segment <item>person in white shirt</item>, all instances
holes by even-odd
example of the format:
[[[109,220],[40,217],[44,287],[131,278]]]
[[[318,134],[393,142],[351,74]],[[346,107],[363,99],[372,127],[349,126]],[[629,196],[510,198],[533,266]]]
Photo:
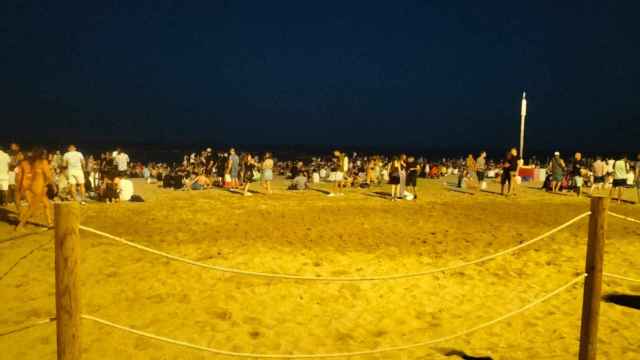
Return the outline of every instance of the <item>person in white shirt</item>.
[[[614,161],[613,168],[613,180],[612,187],[610,191],[610,197],[613,197],[613,193],[617,188],[617,201],[619,205],[622,201],[623,191],[627,184],[627,174],[629,170],[629,167],[627,163],[627,157],[622,155],[619,159]]]
[[[128,170],[128,165],[130,160],[128,155],[119,149],[118,152],[115,157],[115,164],[116,162],[118,172],[120,176],[124,176]]]
[[[4,206],[8,201],[9,177],[9,164],[11,159],[8,153],[4,152],[4,148],[0,147],[0,205]]]
[[[84,167],[85,161],[83,156],[74,145],[69,145],[68,150],[63,157],[63,163],[67,170],[68,181],[72,198],[76,200],[76,185],[79,185],[80,195],[80,202],[84,205],[85,193],[85,186]]]
[[[134,193],[134,186],[132,181],[125,177],[117,178],[116,180],[119,198],[120,201],[130,201]]]

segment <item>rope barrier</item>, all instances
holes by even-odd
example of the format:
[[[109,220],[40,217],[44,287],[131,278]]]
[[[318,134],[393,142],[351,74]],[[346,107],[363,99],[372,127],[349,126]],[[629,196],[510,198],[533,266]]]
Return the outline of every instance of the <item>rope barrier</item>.
[[[620,275],[609,273],[605,272],[604,275],[607,277],[623,280],[640,283],[640,279],[636,279],[627,277]]]
[[[585,278],[587,274],[581,274],[566,284],[549,293],[518,309],[510,312],[492,320],[462,331],[435,339],[406,345],[401,345],[369,350],[351,352],[316,354],[267,354],[235,352],[222,350],[193,344],[137,330],[86,314],[80,316],[85,319],[91,320],[104,325],[141,336],[189,348],[216,354],[237,357],[260,358],[286,358],[290,359],[346,357],[353,356],[369,355],[409,349],[431,345],[454,339],[482,329],[507,319],[523,312],[535,306],[556,295]]]
[[[640,220],[639,220],[629,217],[612,212],[608,212],[609,215],[626,220],[632,222],[639,223],[640,225]]]
[[[589,216],[591,212],[586,212],[547,232],[535,238],[513,247],[494,254],[485,256],[478,259],[457,264],[419,272],[400,274],[362,277],[330,277],[294,275],[248,271],[202,263],[153,249],[124,239],[86,226],[80,226],[80,229],[100,235],[111,239],[132,247],[177,261],[217,271],[242,275],[270,278],[294,280],[317,281],[337,281],[344,282],[367,281],[394,280],[399,279],[417,277],[456,269],[488,261],[498,257],[515,251],[539,241],[563,229],[585,217]]]
[[[55,317],[51,317],[51,318],[39,320],[28,324],[24,324],[18,327],[10,329],[0,330],[0,337],[8,335],[26,330],[34,327],[52,322],[53,322],[57,319]]]

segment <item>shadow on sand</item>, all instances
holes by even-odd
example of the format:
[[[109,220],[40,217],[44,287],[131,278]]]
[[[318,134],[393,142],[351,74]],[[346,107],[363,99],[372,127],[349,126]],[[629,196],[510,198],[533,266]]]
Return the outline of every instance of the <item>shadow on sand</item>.
[[[327,190],[311,187],[310,187],[307,189],[321,193],[325,195],[328,195],[332,192]]]
[[[607,294],[603,296],[603,301],[614,304],[627,307],[638,310],[640,310],[640,295],[616,294]]]
[[[487,356],[480,356],[478,357],[469,355],[462,351],[453,349],[439,349],[439,352],[448,357],[451,356],[455,356],[460,358],[464,360],[493,360],[491,357]]]

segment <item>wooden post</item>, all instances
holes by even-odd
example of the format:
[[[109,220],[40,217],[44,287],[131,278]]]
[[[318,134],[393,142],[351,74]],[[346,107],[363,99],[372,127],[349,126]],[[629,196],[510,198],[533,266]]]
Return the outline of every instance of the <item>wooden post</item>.
[[[79,208],[77,203],[73,202],[55,203],[55,272],[56,288],[57,360],[81,360],[80,333],[80,297],[78,283],[79,237]]]
[[[585,269],[586,277],[584,286],[581,329],[579,357],[579,360],[595,360],[597,352],[597,335],[599,318],[602,284],[603,264],[605,237],[607,222],[607,215],[609,203],[609,197],[595,196],[591,200],[591,210],[587,248],[587,253]]]

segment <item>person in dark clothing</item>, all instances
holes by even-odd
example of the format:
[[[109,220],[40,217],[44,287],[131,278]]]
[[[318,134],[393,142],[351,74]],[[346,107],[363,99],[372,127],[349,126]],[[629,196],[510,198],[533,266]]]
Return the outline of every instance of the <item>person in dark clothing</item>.
[[[416,189],[417,183],[417,179],[420,167],[413,156],[409,156],[406,163],[407,176],[406,179],[406,186],[412,189],[410,190],[414,196],[413,200],[417,200],[417,194]]]
[[[506,195],[510,195],[514,194],[514,179],[517,173],[519,156],[518,158],[517,148],[512,148],[507,154],[504,160],[503,165],[503,171],[501,177],[501,195],[505,195],[505,186],[508,184],[507,192]]]

